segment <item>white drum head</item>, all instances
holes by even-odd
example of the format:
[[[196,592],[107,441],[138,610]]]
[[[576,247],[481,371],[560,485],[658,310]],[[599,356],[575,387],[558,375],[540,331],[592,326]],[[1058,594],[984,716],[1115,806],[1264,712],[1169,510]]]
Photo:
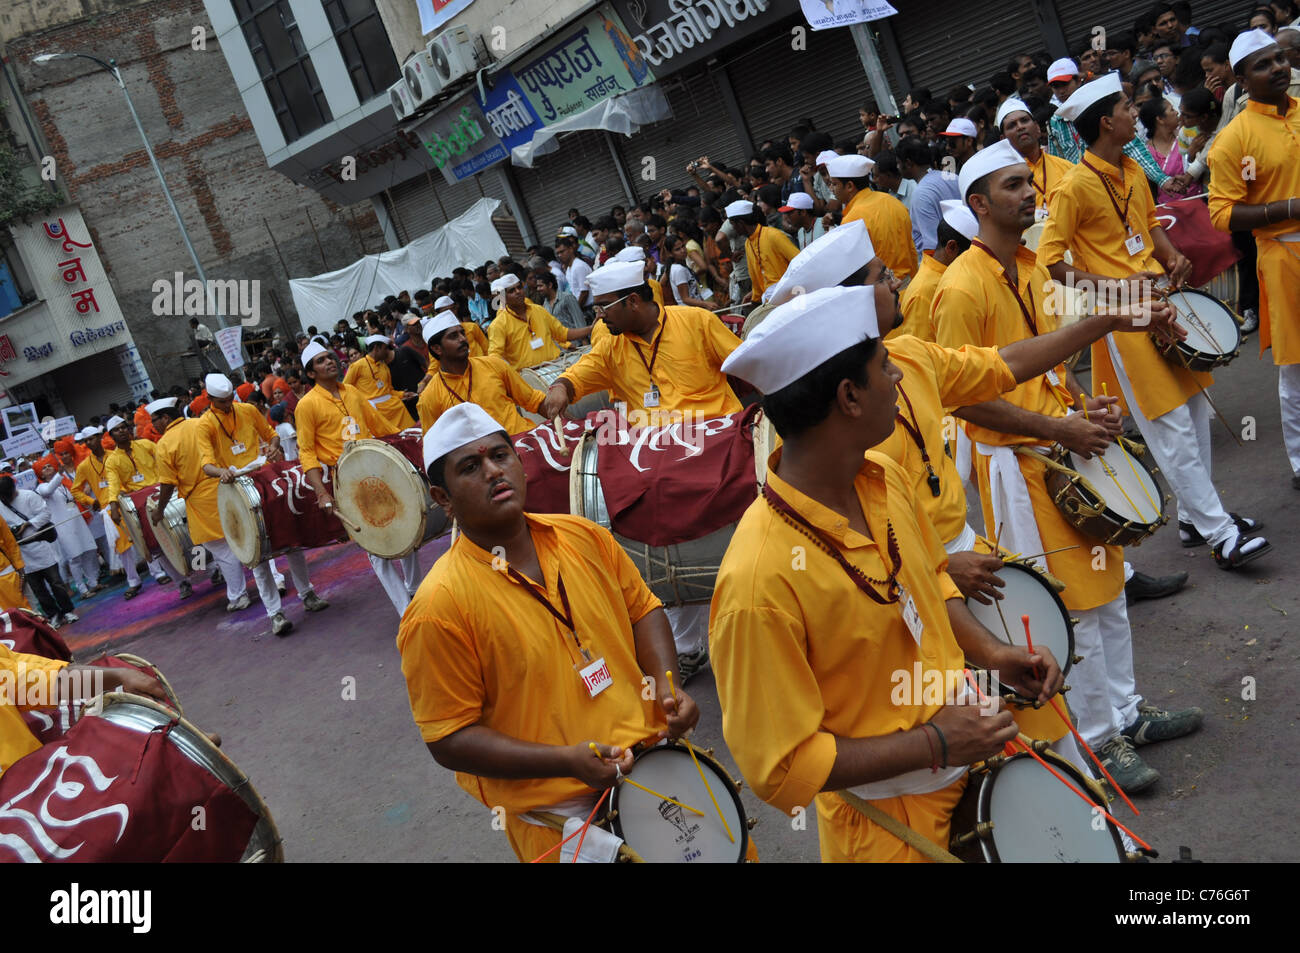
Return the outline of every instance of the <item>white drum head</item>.
[[[232,484],[221,483],[218,488],[218,512],[224,536],[233,553],[243,565],[249,567],[258,565],[264,557],[263,548],[265,530],[260,513],[260,501],[253,481],[246,477],[240,477]]]
[[[980,819],[993,821],[991,839],[1000,863],[1118,863],[1125,859],[1110,826],[1095,809],[1072,792],[1029,755],[1020,755],[1006,761],[985,778],[980,794]],[[1049,760],[1055,769],[1083,791],[1083,785],[1059,763]]]
[[[1004,597],[999,603],[986,606],[972,599],[966,601],[973,616],[1001,641],[1020,647],[1028,647],[1021,616],[1028,615],[1035,649],[1049,649],[1064,673],[1069,670],[1073,652],[1068,617],[1062,604],[1049,584],[1032,570],[1016,564],[1006,564],[995,574],[1007,584],[1000,590]]]
[[[747,825],[735,798],[735,790],[730,780],[718,772],[709,760],[697,754],[699,766],[707,780],[707,788],[688,751],[675,747],[661,747],[648,750],[639,756],[628,776],[653,790],[704,812],[700,816],[624,782],[617,789],[617,825],[620,836],[648,863],[736,863],[743,860],[747,843]],[[710,797],[710,788],[734,839],[729,838]]]
[[[161,522],[153,523],[153,529],[161,550],[173,567],[183,576],[187,577],[191,574],[190,559],[193,545],[189,536],[185,503],[183,499],[173,496],[165,508]]]
[[[1162,515],[1162,495],[1158,487],[1141,462],[1117,442],[1111,444],[1103,455],[1085,459],[1075,454],[1069,454],[1069,465],[1079,472],[1103,498],[1106,506],[1123,520],[1144,525],[1157,523]]]
[[[401,452],[383,441],[366,439],[350,443],[339,458],[334,479],[336,501],[349,536],[370,554],[383,558],[399,558],[413,551],[424,541],[429,511],[434,507],[425,481]]]
[[[1207,354],[1224,355],[1234,352],[1240,345],[1240,330],[1235,318],[1225,305],[1209,295],[1191,290],[1183,290],[1169,295],[1169,303],[1178,311],[1178,323],[1188,334],[1182,346]]]
[[[530,386],[545,393],[564,371],[573,365],[592,349],[589,345],[566,350],[554,360],[519,370],[522,379]],[[565,410],[565,417],[576,420],[583,421],[588,413],[611,407],[607,390],[585,396],[572,404]],[[537,415],[523,410],[523,416],[535,422],[545,422]]]
[[[141,516],[137,511],[134,503],[128,494],[123,492],[118,499],[121,515],[121,523],[135,550],[136,559],[150,559],[151,551],[144,537],[140,522]]]

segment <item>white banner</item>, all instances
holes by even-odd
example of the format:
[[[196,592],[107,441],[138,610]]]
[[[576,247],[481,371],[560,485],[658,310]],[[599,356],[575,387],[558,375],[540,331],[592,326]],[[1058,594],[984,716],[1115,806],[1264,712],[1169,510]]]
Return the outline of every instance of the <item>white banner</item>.
[[[46,426],[50,426],[49,435],[45,434],[43,426],[42,436],[50,442],[64,436],[75,434],[78,428],[75,416],[65,416],[50,421]]]
[[[48,448],[41,436],[34,428],[28,426],[23,430],[15,433],[13,437],[0,442],[0,446],[6,457],[15,458],[35,453],[45,453]]]
[[[232,370],[240,368],[245,364],[242,354],[242,325],[236,325],[219,329],[213,334],[228,365]]]
[[[20,489],[35,491],[38,484],[38,478],[34,471],[28,469],[14,474],[15,485]]]
[[[895,15],[897,11],[891,4],[882,0],[800,0],[803,13],[811,28],[815,30],[846,26],[853,24],[867,22]]]

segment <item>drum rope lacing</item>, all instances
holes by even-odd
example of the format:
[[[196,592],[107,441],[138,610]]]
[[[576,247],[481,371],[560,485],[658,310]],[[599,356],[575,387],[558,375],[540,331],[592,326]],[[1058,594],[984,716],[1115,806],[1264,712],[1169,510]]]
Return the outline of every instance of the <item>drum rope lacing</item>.
[[[897,580],[901,567],[901,557],[891,520],[887,520],[887,548],[891,565],[886,564],[890,574],[883,580],[874,579],[852,564],[800,514],[771,487],[770,483],[765,483],[762,492],[763,498],[773,510],[797,530],[810,539],[835,560],[859,589],[880,605],[898,603],[902,589]],[[873,586],[886,586],[887,596],[881,596]]]

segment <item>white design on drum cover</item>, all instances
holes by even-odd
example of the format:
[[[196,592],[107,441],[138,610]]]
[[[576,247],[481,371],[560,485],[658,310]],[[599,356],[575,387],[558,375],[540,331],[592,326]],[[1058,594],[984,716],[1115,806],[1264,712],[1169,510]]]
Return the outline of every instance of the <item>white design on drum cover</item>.
[[[0,806],[0,820],[13,819],[27,826],[35,843],[29,842],[16,833],[0,833],[0,848],[10,848],[25,862],[42,862],[43,858],[37,855],[37,850],[51,859],[66,859],[75,854],[85,845],[84,841],[71,848],[62,848],[49,836],[48,828],[71,829],[96,818],[115,815],[121,818],[121,825],[113,842],[119,841],[129,822],[129,809],[124,802],[97,809],[72,819],[56,818],[50,811],[50,803],[56,796],[65,801],[74,801],[85,791],[86,783],[66,777],[68,771],[74,767],[81,768],[96,791],[105,791],[117,780],[117,776],[108,777],[91,756],[68,754],[66,744],[52,754],[39,777],[27,788]],[[34,812],[14,806],[36,792],[57,767],[58,773],[51,788]]]
[[[516,449],[525,452],[540,452],[547,465],[557,471],[566,472],[570,469],[571,455],[565,455],[561,461],[553,455],[553,451],[563,451],[567,446],[567,439],[575,439],[582,434],[584,427],[582,423],[575,421],[564,421],[564,427],[566,442],[563,446],[552,425],[548,424],[540,425],[534,429],[518,436],[513,443]]]
[[[640,451],[645,447],[660,453],[675,444],[687,450],[677,462],[702,453],[704,440],[730,429],[737,422],[730,415],[685,425],[680,421],[661,427],[644,427],[637,435],[637,440],[630,454],[630,462],[639,472],[646,472],[651,466],[640,466]]]
[[[286,504],[293,515],[302,515],[303,511],[295,507],[294,501],[306,505],[309,492],[314,501],[315,494],[300,467],[295,466],[284,470],[271,481],[271,486],[275,491],[277,497],[286,497]],[[322,481],[326,486],[330,483],[328,468],[323,468]]]

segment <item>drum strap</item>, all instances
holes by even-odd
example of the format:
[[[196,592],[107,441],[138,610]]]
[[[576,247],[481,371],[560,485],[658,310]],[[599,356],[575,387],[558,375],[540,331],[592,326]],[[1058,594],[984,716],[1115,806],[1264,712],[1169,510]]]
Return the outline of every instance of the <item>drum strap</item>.
[[[964,863],[960,859],[921,835],[907,825],[897,820],[876,807],[868,801],[847,790],[836,791],[839,797],[869,820],[881,827],[934,862],[939,863]]]

